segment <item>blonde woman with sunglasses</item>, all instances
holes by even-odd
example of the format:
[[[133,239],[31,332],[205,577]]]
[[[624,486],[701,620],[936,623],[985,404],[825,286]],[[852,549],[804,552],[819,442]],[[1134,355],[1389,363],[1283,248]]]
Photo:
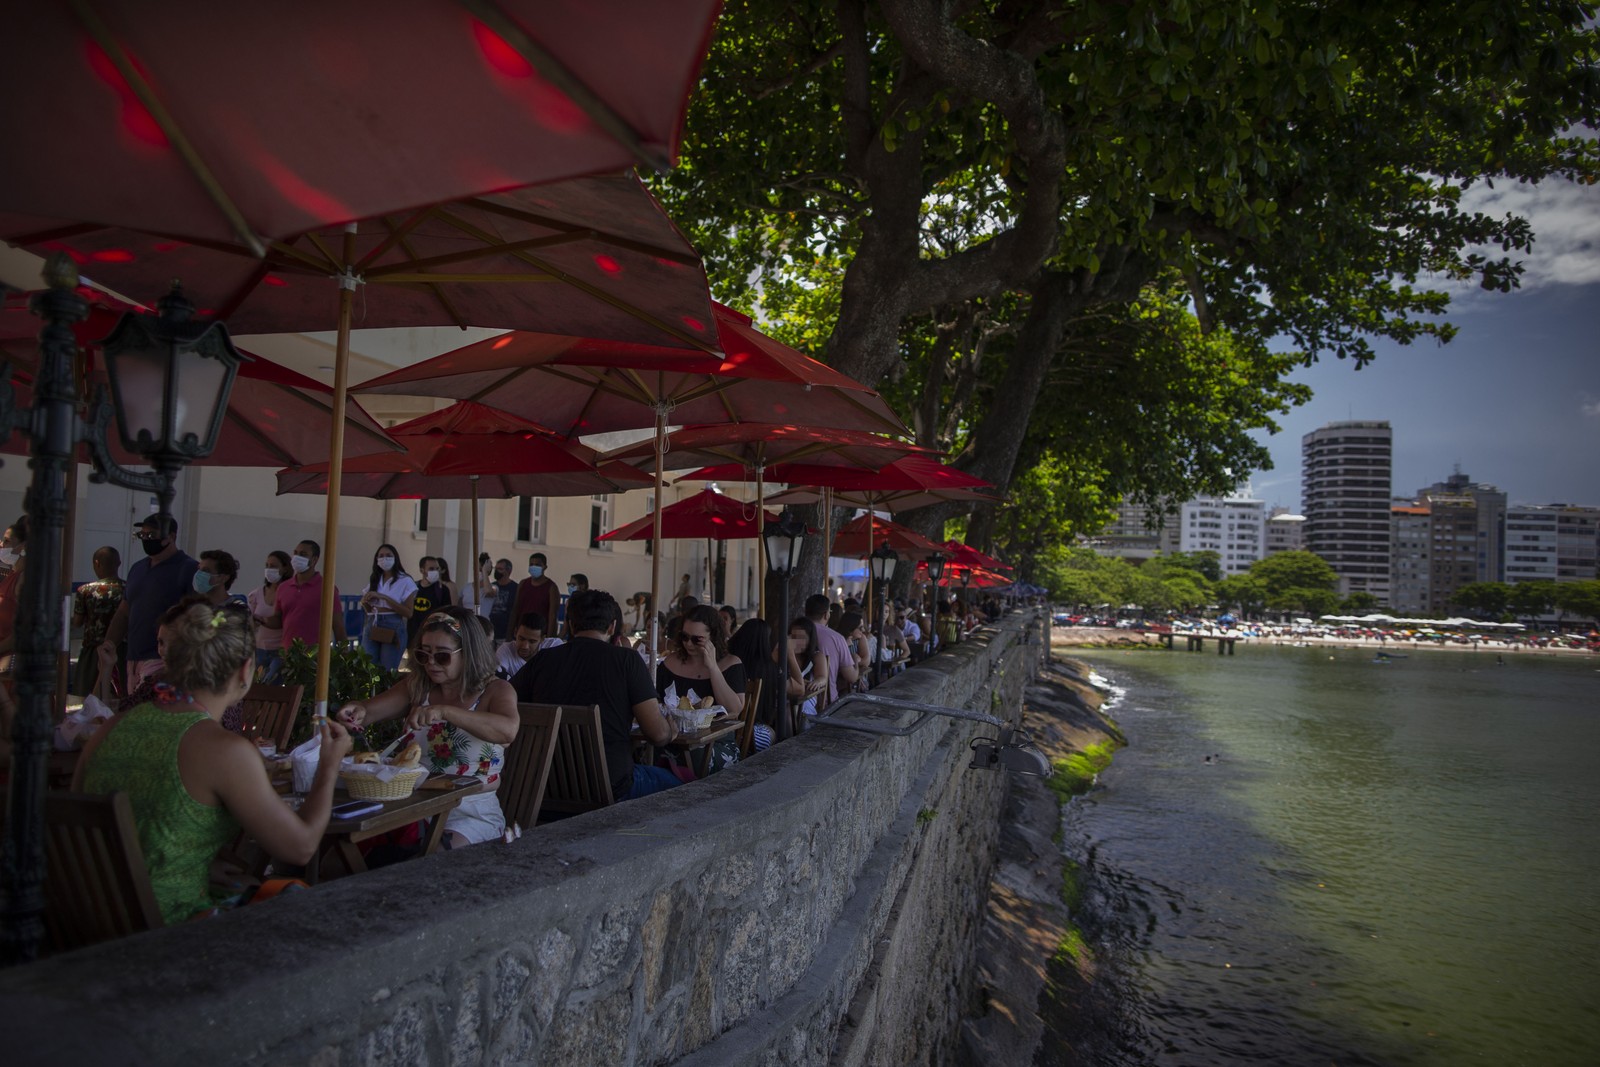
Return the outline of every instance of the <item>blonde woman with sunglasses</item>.
[[[348,703],[337,711],[337,719],[353,730],[368,724],[403,716],[410,732],[399,741],[400,749],[415,740],[423,749],[423,766],[435,774],[476,777],[485,783],[486,791],[469,796],[446,818],[444,847],[451,848],[500,839],[506,830],[503,814],[493,792],[499,781],[506,746],[514,740],[519,724],[515,692],[507,681],[496,678],[492,642],[471,612],[452,607],[425,616],[410,652],[413,668],[408,678],[368,701]]]

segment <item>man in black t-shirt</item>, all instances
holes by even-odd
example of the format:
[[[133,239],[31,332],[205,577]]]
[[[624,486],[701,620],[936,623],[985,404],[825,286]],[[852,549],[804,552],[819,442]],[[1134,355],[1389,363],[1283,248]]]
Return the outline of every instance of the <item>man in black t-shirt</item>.
[[[638,797],[680,784],[679,779],[664,768],[633,765],[631,726],[637,721],[644,736],[657,746],[668,743],[676,734],[675,725],[661,714],[654,686],[641,657],[631,649],[608,644],[621,613],[613,597],[601,590],[584,590],[569,598],[566,614],[573,631],[567,644],[538,653],[511,680],[519,701],[599,707],[606,761],[614,798],[618,801]]]
[[[511,579],[512,565],[510,560],[503,558],[495,562],[493,578],[493,599],[489,616],[496,640],[508,640],[511,636],[511,619],[519,585]]]

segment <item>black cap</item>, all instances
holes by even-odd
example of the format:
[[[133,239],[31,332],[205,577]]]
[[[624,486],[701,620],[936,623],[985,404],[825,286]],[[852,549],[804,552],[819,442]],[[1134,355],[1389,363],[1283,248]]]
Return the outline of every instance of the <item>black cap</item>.
[[[166,513],[153,513],[136,524],[135,529],[148,529],[163,537],[171,537],[177,534],[177,523],[174,517]]]

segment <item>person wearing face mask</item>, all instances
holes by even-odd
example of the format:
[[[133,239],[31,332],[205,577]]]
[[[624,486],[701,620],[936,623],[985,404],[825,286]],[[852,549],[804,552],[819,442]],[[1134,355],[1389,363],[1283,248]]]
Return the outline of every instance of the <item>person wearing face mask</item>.
[[[413,643],[424,619],[439,609],[452,606],[453,602],[449,589],[444,585],[438,559],[431,556],[424,556],[419,561],[419,574],[412,600],[412,613],[408,621],[408,645]]]
[[[518,619],[530,612],[537,612],[545,618],[550,631],[558,631],[557,622],[560,618],[560,587],[546,575],[547,559],[543,553],[534,553],[529,556],[528,577],[520,581],[512,617]]]
[[[324,577],[317,570],[321,546],[309,539],[298,542],[290,559],[292,577],[279,585],[276,594],[277,611],[274,618],[281,626],[283,642],[285,649],[298,639],[314,650],[318,647]],[[333,639],[342,642],[347,638],[342,613],[339,607],[339,593],[336,586],[333,591]]]
[[[122,670],[102,672],[96,652],[124,595],[124,583],[119,574],[121,563],[120,554],[113,546],[103,546],[94,553],[92,560],[95,579],[80,586],[74,591],[72,625],[83,627],[82,651],[75,666],[71,692],[82,695],[98,692],[103,699],[109,700],[111,679],[119,677]],[[108,684],[101,685],[102,674]]]
[[[485,600],[489,605],[488,615],[497,641],[506,641],[510,636],[509,632],[519,584],[511,578],[512,564],[510,560],[502,558],[494,562],[491,582]]]
[[[201,553],[198,567],[192,580],[193,592],[219,607],[230,599],[230,592],[239,570],[238,562],[232,555],[222,550],[208,550]]]
[[[362,648],[370,659],[387,669],[397,669],[401,658],[418,584],[404,569],[394,546],[382,543],[375,552],[368,590],[361,597],[361,605],[366,613],[366,621],[361,638]]]
[[[165,612],[193,590],[194,575],[200,564],[176,546],[177,522],[170,514],[158,513],[149,516],[136,525],[136,536],[146,557],[132,564],[126,583],[124,599],[113,617],[97,653],[103,663],[115,657],[118,646],[125,638],[127,642],[127,691],[132,691],[150,673],[160,668],[161,663],[156,646],[158,621]]]
[[[265,684],[275,684],[282,665],[283,640],[281,622],[277,617],[276,596],[279,585],[292,575],[290,553],[275,549],[267,555],[264,566],[264,584],[247,594],[247,603],[256,625],[256,639],[255,661],[260,681]]]

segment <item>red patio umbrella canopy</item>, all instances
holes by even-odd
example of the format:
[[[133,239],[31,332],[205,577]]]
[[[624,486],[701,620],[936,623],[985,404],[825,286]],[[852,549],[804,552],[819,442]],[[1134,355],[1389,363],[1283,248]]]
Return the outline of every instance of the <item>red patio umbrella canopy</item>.
[[[328,386],[265,358],[246,352],[250,360],[241,365],[228,401],[216,450],[193,465],[237,467],[278,467],[326,460],[332,423],[333,391]],[[0,311],[0,351],[30,369],[36,361],[36,335],[41,322],[23,308],[9,305]],[[346,454],[354,456],[398,452],[401,446],[391,440],[379,424],[357,402],[346,401]],[[122,312],[98,305],[73,329],[90,356],[84,368],[91,381],[104,381],[104,373],[94,365],[95,343],[109,335]],[[144,461],[122,449],[114,432],[110,443],[113,457],[126,466],[140,466]],[[30,379],[18,374],[12,382],[19,387],[19,403],[31,403]],[[2,450],[20,454],[27,450],[21,437],[15,434]]]
[[[715,304],[714,325],[722,354],[521,331],[490,338],[352,387],[355,392],[435,396],[474,400],[521,415],[568,437],[654,426],[659,403],[671,405],[671,421],[678,424],[789,423],[803,420],[807,426],[900,434],[906,428],[877,393],[835,370],[749,328],[747,317]]]
[[[941,548],[952,565],[991,571],[1013,569],[1010,565],[1004,563],[959,541],[949,540]]]
[[[727,540],[760,537],[764,522],[777,520],[775,515],[758,512],[753,503],[740,501],[712,489],[706,489],[697,494],[661,509],[661,537],[668,538]],[[601,540],[645,540],[654,537],[654,513],[602,535]]]
[[[455,4],[358,0],[312,5],[212,5],[201,19],[186,5],[117,0],[34,5],[13,17],[0,42],[0,96],[22,101],[48,85],[50,121],[21,106],[0,111],[0,138],[11,158],[37,164],[0,170],[0,205],[42,219],[88,220],[207,240],[278,238],[324,225],[557,178],[669,163],[675,157],[686,100],[705,54],[720,0],[480,0]]]
[[[689,426],[668,433],[665,453],[666,469],[678,469],[710,463],[739,463],[748,468],[766,467],[776,463],[802,461],[812,464],[876,470],[902,457],[929,451],[912,444],[875,434],[810,426],[747,423]],[[605,458],[648,467],[654,460],[654,441],[646,440],[605,453]]]
[[[868,516],[862,515],[852,520],[840,529],[833,543],[831,556],[865,558],[886,542],[901,558],[922,559],[941,551],[941,546],[906,526],[881,519],[873,519],[869,525]]]
[[[802,463],[780,463],[766,468],[767,481],[804,486],[827,487],[870,494],[933,489],[972,489],[993,488],[990,482],[922,456],[908,456],[876,470],[859,470]],[[677,480],[739,480],[742,473],[740,465],[725,464],[707,467],[683,476]]]

